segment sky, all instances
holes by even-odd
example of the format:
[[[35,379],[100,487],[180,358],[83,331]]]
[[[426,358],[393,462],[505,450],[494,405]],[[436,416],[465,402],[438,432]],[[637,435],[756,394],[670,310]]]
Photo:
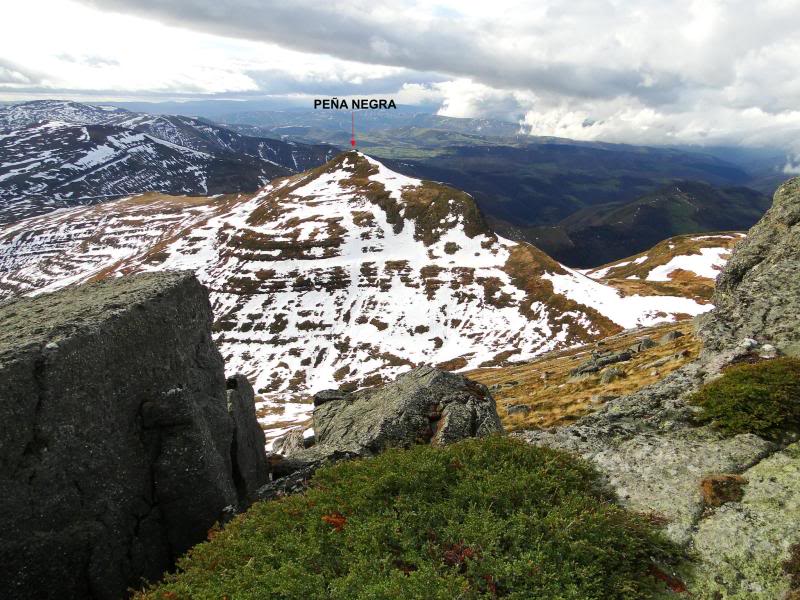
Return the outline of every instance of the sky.
[[[518,121],[527,132],[580,139],[656,144],[775,145],[788,149],[787,170],[800,170],[800,0],[542,0],[538,1],[328,0],[4,0],[0,25],[0,100],[53,97],[87,100],[129,100],[290,98],[303,102],[314,96],[375,95],[394,98],[397,103],[435,105],[440,114],[457,117],[489,117]]]

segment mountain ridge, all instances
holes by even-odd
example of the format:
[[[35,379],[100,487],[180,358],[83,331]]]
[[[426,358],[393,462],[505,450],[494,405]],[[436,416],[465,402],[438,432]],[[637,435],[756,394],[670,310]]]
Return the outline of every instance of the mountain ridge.
[[[0,222],[8,222],[76,204],[91,204],[111,198],[152,191],[194,195],[256,190],[269,180],[325,162],[335,152],[330,146],[313,146],[241,135],[207,121],[188,117],[140,114],[117,108],[62,101],[34,101],[0,108],[0,197]]]
[[[532,245],[505,240],[490,229],[471,196],[441,184],[409,178],[360,153],[350,151],[313,170],[275,180],[255,194],[232,194],[214,198],[171,197],[153,193],[33,218],[0,229],[0,298],[55,290],[68,284],[145,271],[192,270],[210,290],[215,314],[215,336],[230,368],[250,376],[264,401],[262,417],[269,424],[297,422],[310,409],[303,401],[311,391],[329,387],[353,388],[374,385],[413,365],[431,363],[454,370],[489,366],[604,337],[619,330],[693,315],[710,309],[706,299],[665,294],[651,285],[634,294],[561,265]]]

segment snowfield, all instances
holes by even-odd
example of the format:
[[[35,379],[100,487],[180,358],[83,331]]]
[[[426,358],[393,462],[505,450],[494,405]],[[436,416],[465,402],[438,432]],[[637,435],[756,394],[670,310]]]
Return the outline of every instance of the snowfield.
[[[730,256],[730,250],[726,248],[701,248],[698,254],[676,256],[666,264],[655,268],[648,273],[647,280],[652,281],[669,281],[673,272],[677,270],[691,271],[700,277],[715,279]]]

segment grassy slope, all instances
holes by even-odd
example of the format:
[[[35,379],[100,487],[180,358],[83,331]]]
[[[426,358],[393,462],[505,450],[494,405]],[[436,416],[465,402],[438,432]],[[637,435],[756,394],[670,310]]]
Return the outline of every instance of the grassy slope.
[[[597,343],[577,347],[564,351],[549,353],[528,362],[496,368],[480,369],[465,374],[490,387],[498,405],[498,411],[507,430],[539,428],[569,424],[612,398],[633,392],[662,378],[697,356],[701,344],[693,334],[690,320],[633,331],[626,331]],[[601,383],[599,373],[576,381],[570,379],[570,370],[590,358],[592,351],[609,351],[618,352],[631,346],[639,339],[648,336],[655,340],[671,331],[679,331],[685,335],[669,343],[652,348],[635,355],[631,360],[613,365],[624,370],[626,376],[609,383]],[[508,414],[509,406],[526,405],[530,410],[526,413]],[[648,365],[663,360],[664,364],[654,367]],[[685,352],[686,356],[676,356]]]
[[[409,450],[390,450],[376,458],[341,463],[318,472],[308,493],[256,504],[222,530],[211,531],[209,542],[195,547],[180,563],[180,571],[138,596],[139,600],[228,598],[311,599],[431,599],[524,598],[580,600],[651,597],[663,588],[664,568],[680,554],[648,519],[620,508],[602,488],[597,473],[585,462],[558,451],[535,447],[503,437],[493,437],[481,440],[470,440],[443,448],[416,446]]]

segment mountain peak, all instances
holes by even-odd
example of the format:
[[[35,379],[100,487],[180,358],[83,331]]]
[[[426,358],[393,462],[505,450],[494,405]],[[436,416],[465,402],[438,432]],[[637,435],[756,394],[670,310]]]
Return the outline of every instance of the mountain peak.
[[[388,223],[392,225],[395,233],[400,233],[408,220],[413,225],[416,238],[426,245],[434,244],[441,239],[444,232],[455,227],[460,228],[469,239],[482,235],[494,241],[497,237],[487,224],[475,201],[469,194],[439,183],[412,178],[393,171],[381,162],[359,151],[351,150],[341,153],[320,167],[290,178],[283,186],[281,195],[309,196],[314,197],[328,193],[336,195],[345,190],[364,198],[381,208],[385,212]]]

